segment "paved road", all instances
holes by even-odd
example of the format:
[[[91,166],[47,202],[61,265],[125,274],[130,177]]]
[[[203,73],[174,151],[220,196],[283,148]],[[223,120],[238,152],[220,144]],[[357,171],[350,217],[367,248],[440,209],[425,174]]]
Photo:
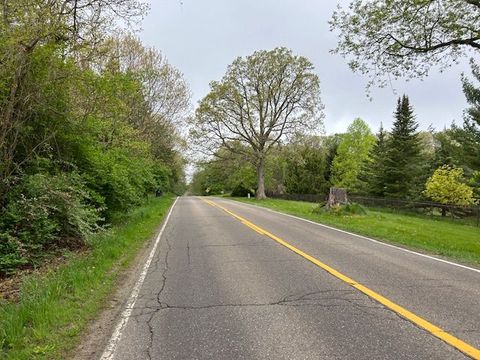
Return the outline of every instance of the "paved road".
[[[135,305],[119,339],[112,359],[411,359],[466,359],[465,355],[456,349],[266,236],[253,230],[226,212],[195,197],[182,197],[177,201],[158,246]],[[480,273],[433,260],[357,237],[251,206],[221,199],[213,199],[216,203],[276,235],[319,260],[476,348],[480,348]]]

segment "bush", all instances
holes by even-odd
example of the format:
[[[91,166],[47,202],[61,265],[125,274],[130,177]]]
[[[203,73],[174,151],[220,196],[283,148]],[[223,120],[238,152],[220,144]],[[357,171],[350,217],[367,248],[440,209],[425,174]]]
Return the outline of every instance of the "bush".
[[[25,176],[22,182],[16,186],[9,196],[8,202],[1,217],[0,230],[0,237],[2,245],[0,247],[0,273],[10,273],[14,267],[25,264],[33,263],[44,255],[45,251],[60,247],[72,247],[83,243],[87,236],[99,228],[97,224],[101,221],[99,210],[90,203],[91,196],[84,185],[80,176],[75,173],[62,173],[49,176],[48,174],[40,173]]]
[[[89,186],[93,189],[105,199],[105,215],[108,219],[114,212],[126,212],[134,206],[141,204],[149,193],[153,193],[157,187],[151,159],[136,157],[127,150],[118,148],[105,151],[97,149],[91,149],[87,156],[87,165],[82,165],[81,169],[85,174],[85,178]],[[157,177],[157,181],[163,188],[164,176],[160,169]]]
[[[27,264],[28,260],[22,256],[20,249],[20,245],[16,239],[7,233],[0,233],[0,274],[9,274],[13,273],[16,268],[23,265]]]

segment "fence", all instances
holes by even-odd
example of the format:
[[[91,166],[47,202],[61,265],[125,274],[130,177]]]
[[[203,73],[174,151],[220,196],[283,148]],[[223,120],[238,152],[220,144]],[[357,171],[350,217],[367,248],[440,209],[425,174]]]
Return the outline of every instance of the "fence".
[[[470,223],[480,227],[480,206],[463,206],[447,205],[433,202],[423,201],[416,201],[400,199],[382,198],[368,197],[356,195],[348,195],[349,200],[360,204],[367,207],[374,208],[386,209],[397,212],[421,214],[426,216],[448,218],[455,220],[465,220]],[[326,202],[328,195],[320,194],[283,194],[267,193],[267,197],[289,200],[312,202],[318,203],[321,202]]]

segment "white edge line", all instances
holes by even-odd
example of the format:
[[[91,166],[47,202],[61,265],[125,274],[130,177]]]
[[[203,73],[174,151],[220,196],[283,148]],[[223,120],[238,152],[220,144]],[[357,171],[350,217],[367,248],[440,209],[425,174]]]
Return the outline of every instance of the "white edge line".
[[[122,332],[126,326],[130,317],[136,302],[140,291],[154,256],[162,235],[171,215],[174,207],[179,197],[177,197],[171,207],[156,238],[152,249],[139,277],[136,282],[124,309],[120,316],[120,320],[115,328],[107,346],[100,359],[103,360],[109,360],[113,359],[117,346],[122,335]]]
[[[332,230],[367,240],[378,244],[399,250],[405,252],[426,258],[447,264],[468,270],[475,272],[480,273],[480,269],[478,269],[463,265],[453,262],[417,252],[397,246],[377,240],[367,237],[349,232],[306,219],[292,215],[280,212],[269,208],[234,200],[228,199],[221,199],[224,200],[231,201],[249,206],[251,206],[288,217],[292,218],[306,222]]]

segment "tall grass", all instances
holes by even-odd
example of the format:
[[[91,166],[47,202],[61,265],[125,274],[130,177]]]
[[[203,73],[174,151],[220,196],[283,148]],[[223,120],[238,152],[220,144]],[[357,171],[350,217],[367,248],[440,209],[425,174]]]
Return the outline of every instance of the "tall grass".
[[[151,238],[174,200],[170,197],[149,199],[147,204],[134,210],[123,217],[121,224],[114,225],[110,230],[96,235],[90,239],[91,251],[82,255],[70,253],[68,261],[57,269],[40,275],[33,275],[26,278],[22,285],[18,303],[0,302],[0,359],[62,359],[78,342],[81,334],[89,320],[99,313],[107,298],[114,288],[120,271],[128,266],[134,258],[145,241]]]

